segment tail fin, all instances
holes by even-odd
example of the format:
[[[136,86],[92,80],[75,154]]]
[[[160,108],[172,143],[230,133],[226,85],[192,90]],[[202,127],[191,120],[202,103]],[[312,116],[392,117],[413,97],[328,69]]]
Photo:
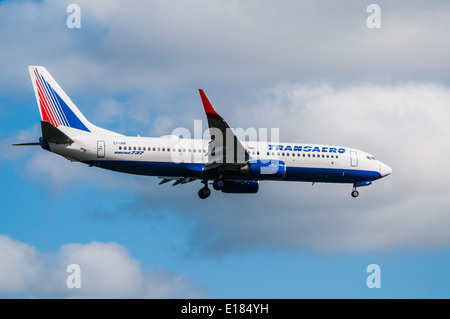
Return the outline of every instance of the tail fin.
[[[35,94],[39,108],[42,121],[51,123],[55,127],[64,126],[88,132],[90,132],[94,126],[87,120],[61,88],[43,66],[29,66],[29,70]]]

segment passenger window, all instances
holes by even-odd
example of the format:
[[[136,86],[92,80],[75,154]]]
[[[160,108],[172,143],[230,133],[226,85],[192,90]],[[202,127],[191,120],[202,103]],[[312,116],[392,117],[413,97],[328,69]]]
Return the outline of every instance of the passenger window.
[[[119,146],[119,150],[122,150],[122,148],[123,147]]]

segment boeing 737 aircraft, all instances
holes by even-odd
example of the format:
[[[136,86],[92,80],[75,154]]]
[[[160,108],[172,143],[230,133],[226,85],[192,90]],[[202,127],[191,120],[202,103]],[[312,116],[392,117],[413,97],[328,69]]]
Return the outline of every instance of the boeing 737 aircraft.
[[[392,171],[390,167],[374,158],[371,154],[348,147],[299,143],[262,142],[240,141],[226,122],[215,110],[203,90],[199,91],[208,122],[211,139],[188,139],[175,136],[147,137],[136,137],[126,136],[95,126],[88,121],[43,66],[30,66],[29,71],[41,117],[42,135],[38,142],[13,145],[39,145],[44,149],[60,155],[72,161],[78,161],[89,165],[120,172],[159,177],[162,184],[173,181],[173,185],[183,184],[197,180],[205,185],[198,192],[199,198],[206,199],[211,193],[209,186],[226,193],[256,193],[259,189],[259,181],[270,180],[353,184],[351,195],[356,198],[359,194],[358,187],[371,185],[373,181],[389,175]]]

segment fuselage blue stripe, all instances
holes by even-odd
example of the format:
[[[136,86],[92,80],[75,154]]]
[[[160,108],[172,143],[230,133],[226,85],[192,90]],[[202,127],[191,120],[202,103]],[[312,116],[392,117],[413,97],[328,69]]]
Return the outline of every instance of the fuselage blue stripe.
[[[142,175],[153,176],[161,176],[184,177],[200,178],[205,164],[201,163],[181,163],[161,162],[139,161],[122,161],[100,160],[85,161],[86,164],[120,172]],[[380,173],[376,171],[352,169],[324,168],[298,167],[287,167],[285,177],[281,180],[290,181],[319,182],[342,183],[352,183],[362,181],[376,180],[382,177]],[[258,180],[272,180],[269,175],[266,176],[262,175]]]

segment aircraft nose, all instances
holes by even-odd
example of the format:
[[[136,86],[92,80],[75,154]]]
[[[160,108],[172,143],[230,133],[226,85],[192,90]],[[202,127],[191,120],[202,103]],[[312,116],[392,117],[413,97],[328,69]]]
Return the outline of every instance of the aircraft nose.
[[[387,176],[392,173],[392,169],[387,165],[383,163],[381,163],[381,173],[383,177]]]

